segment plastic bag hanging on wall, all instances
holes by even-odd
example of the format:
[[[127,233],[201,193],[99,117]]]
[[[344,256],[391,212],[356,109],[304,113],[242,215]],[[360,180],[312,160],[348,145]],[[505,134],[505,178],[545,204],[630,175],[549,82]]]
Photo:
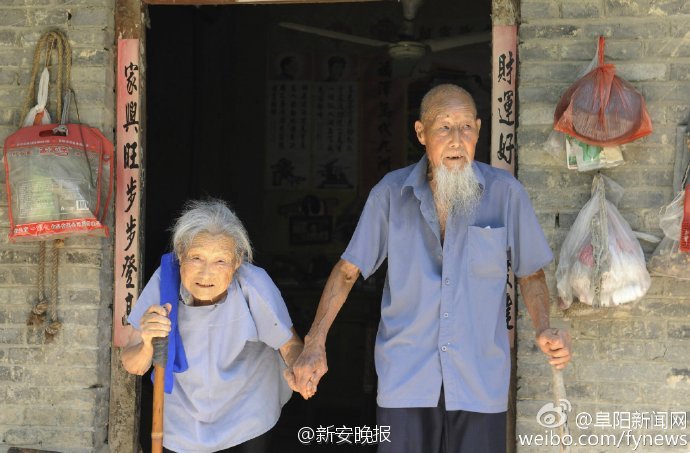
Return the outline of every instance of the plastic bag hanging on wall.
[[[598,48],[598,66],[587,74],[576,81],[563,95],[554,113],[554,129],[565,133],[586,143],[603,147],[625,144],[650,134],[652,130],[652,123],[647,111],[644,98],[630,83],[615,75],[616,70],[614,64],[604,64],[604,37],[600,37]]]
[[[104,221],[112,190],[112,145],[98,132],[87,126],[78,124],[67,124],[67,135],[55,134],[54,125],[24,127],[11,135],[5,140],[4,153],[10,222],[10,240],[40,240],[84,234],[106,236],[108,231]]]
[[[614,204],[622,195],[622,188],[610,179],[600,175],[595,175],[592,185],[592,197],[582,208],[562,245],[556,272],[558,294],[562,308],[568,308],[576,297],[580,302],[596,307],[605,307],[618,305],[640,299],[645,295],[652,282],[646,268],[643,251],[633,232]]]

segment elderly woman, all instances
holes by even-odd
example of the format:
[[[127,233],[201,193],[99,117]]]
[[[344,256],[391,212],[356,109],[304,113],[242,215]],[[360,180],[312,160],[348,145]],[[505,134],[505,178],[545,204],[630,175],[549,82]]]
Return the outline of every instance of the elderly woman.
[[[122,354],[122,363],[129,373],[142,375],[152,366],[153,338],[170,336],[175,365],[172,376],[167,375],[164,411],[164,446],[166,451],[187,452],[268,452],[268,431],[277,423],[282,407],[291,396],[290,386],[294,388],[291,366],[304,346],[295,331],[280,293],[265,271],[251,264],[252,252],[246,231],[239,219],[221,200],[190,202],[173,227],[172,242],[174,254],[164,255],[158,268],[142,292],[129,317],[134,331]],[[164,302],[171,290],[177,306]],[[304,397],[313,396],[311,390]]]

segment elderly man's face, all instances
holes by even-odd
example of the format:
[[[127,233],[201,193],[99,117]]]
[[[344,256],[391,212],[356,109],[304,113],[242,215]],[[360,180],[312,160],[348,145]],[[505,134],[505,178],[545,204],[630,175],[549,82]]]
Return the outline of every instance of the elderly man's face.
[[[454,94],[434,103],[422,120],[415,123],[415,130],[420,143],[425,146],[428,158],[433,168],[443,165],[450,170],[461,169],[473,160],[481,123],[467,97],[458,94]]]
[[[236,258],[234,240],[222,234],[214,235],[202,233],[195,237],[180,264],[181,283],[191,294],[195,301],[209,301],[214,300],[225,292],[233,278],[235,272],[240,264]]]

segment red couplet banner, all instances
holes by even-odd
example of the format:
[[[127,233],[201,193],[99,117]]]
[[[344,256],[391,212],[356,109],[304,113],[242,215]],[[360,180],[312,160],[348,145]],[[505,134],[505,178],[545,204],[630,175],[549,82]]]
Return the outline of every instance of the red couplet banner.
[[[141,269],[139,246],[142,145],[140,141],[141,132],[139,39],[119,39],[118,44],[117,81],[116,163],[115,232],[114,290],[115,294],[113,313],[113,344],[119,348],[125,345],[132,328],[127,321],[127,317],[135,303],[139,293],[140,268]]]

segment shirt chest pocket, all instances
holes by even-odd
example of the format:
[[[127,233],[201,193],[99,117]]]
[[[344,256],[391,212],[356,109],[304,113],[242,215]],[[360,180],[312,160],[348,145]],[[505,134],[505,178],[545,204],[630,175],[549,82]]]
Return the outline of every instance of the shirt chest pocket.
[[[505,227],[489,228],[477,226],[470,226],[468,230],[469,259],[471,274],[477,277],[492,278],[500,278],[505,279],[507,272],[507,235]]]

